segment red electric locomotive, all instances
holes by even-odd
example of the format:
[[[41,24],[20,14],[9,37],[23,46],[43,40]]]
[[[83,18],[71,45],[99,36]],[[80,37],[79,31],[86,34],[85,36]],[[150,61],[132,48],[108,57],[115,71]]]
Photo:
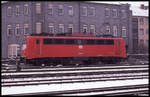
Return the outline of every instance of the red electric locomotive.
[[[79,63],[83,62],[88,63],[93,63],[101,61],[104,62],[118,62],[126,58],[126,54],[125,43],[123,38],[111,38],[97,37],[85,36],[87,37],[67,36],[27,36],[24,41],[23,44],[22,51],[22,55],[26,61],[27,63],[38,64],[53,64],[53,63],[57,64],[75,63],[79,62]]]

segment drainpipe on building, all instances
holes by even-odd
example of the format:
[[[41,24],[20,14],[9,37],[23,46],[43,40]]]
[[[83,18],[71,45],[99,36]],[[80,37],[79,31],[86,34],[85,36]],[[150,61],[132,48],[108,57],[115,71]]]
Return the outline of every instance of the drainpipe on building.
[[[81,33],[80,30],[80,1],[78,1],[79,3],[78,2],[79,10],[79,27],[78,29],[79,33],[78,31],[79,35]]]

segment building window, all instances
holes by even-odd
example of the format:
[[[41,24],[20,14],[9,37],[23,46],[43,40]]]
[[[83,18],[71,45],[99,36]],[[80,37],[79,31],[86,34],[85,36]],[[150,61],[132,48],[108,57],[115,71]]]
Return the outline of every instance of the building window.
[[[59,5],[58,12],[59,17],[60,16],[63,15],[63,5]]]
[[[59,24],[58,33],[63,33],[64,31],[64,24]]]
[[[16,5],[16,16],[19,16],[20,14],[20,6],[18,5]]]
[[[117,36],[117,35],[118,31],[117,33],[118,30],[116,25],[114,26],[113,27],[113,36]]]
[[[95,25],[90,25],[90,34],[95,34]]]
[[[24,7],[24,15],[28,15],[29,13],[29,8],[28,4],[25,4]]]
[[[110,8],[105,8],[105,16],[108,17],[110,16]]]
[[[87,7],[83,6],[85,7],[82,7],[82,16],[87,16]]]
[[[29,25],[28,24],[24,24],[24,35],[28,35],[29,33]]]
[[[117,17],[117,9],[113,9],[112,11],[112,15],[113,17]]]
[[[73,16],[73,6],[68,6],[68,14],[71,16]]]
[[[144,23],[144,18],[139,18],[140,25],[143,25]]]
[[[11,25],[8,25],[7,28],[7,36],[11,36],[13,34],[12,31]]]
[[[86,34],[87,32],[87,25],[83,25],[83,34]]]
[[[145,29],[141,28],[139,33],[141,34],[139,35],[144,35],[144,30]]]
[[[126,10],[122,9],[121,12],[121,14],[122,18],[126,18]]]
[[[53,14],[53,6],[54,5],[50,4],[48,6],[48,14],[52,16]]]
[[[142,39],[140,39],[140,45],[144,45],[144,40]]]
[[[54,33],[54,23],[49,23],[49,27],[48,25],[49,29],[49,33],[51,34]]]
[[[122,28],[122,37],[126,37],[126,32],[127,34],[126,30],[126,27],[124,25]]]
[[[7,16],[11,16],[12,14],[12,7],[9,6],[7,9]]]
[[[145,18],[145,21],[148,26],[149,23],[149,18]]]
[[[89,15],[94,16],[95,16],[95,7],[90,7],[89,14]]]
[[[73,24],[69,24],[68,27],[68,31],[69,33],[73,33]]]
[[[106,25],[106,34],[110,34],[110,26],[108,25]]]
[[[36,25],[36,33],[39,34],[40,34],[42,30],[42,26],[41,22],[37,22]]]
[[[149,40],[146,40],[147,47],[149,44]]]
[[[19,54],[20,46],[17,44],[11,44],[9,45],[8,46],[8,58],[16,58]]]
[[[36,3],[36,12],[37,14],[41,14],[41,3]]]
[[[19,35],[21,32],[20,25],[18,24],[16,24],[15,32],[16,36],[20,36]]]
[[[147,36],[149,33],[149,29],[147,27],[146,32]]]

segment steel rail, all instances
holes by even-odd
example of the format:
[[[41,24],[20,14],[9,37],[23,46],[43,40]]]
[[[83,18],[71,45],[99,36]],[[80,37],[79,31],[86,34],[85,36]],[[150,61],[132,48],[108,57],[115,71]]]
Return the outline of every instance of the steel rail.
[[[55,84],[70,83],[74,83],[89,82],[104,81],[111,81],[115,80],[115,81],[119,80],[123,80],[136,79],[148,79],[148,76],[140,76],[136,77],[123,77],[117,78],[119,77],[115,78],[96,78],[90,79],[92,78],[88,79],[70,79],[56,80],[51,80],[53,81],[49,80],[43,81],[44,80],[40,81],[36,81],[30,82],[31,81],[19,83],[6,83],[4,84],[3,82],[2,87],[4,87],[8,86],[6,87],[10,86],[8,87],[13,86],[21,86],[34,85],[49,84]]]
[[[85,79],[90,78],[88,79],[92,78],[90,79],[95,78],[107,78],[108,76],[108,78],[112,77],[110,78],[115,77],[121,77],[136,76],[148,76],[148,73],[127,73],[123,74],[112,74],[98,75],[86,75],[82,76],[84,75],[80,76],[68,76],[54,77],[37,77],[39,78],[35,77],[33,80],[33,77],[29,78],[20,78],[6,79],[2,79],[2,83],[7,83],[20,82],[31,81],[35,81],[50,80],[57,80],[72,79]]]
[[[127,65],[125,66],[103,66],[89,67],[81,67],[67,68],[61,68],[63,67],[55,68],[48,68],[34,69],[22,69],[21,72],[30,72],[43,71],[62,71],[69,70],[67,71],[78,70],[89,70],[102,69],[111,69],[116,68],[114,69],[119,68],[117,69],[121,68],[119,69],[124,68],[135,68],[148,67],[148,65],[137,65],[131,66],[133,65],[129,66]],[[16,70],[14,71],[2,71],[2,73],[12,73],[16,72]]]
[[[8,75],[6,76],[11,75],[11,76],[14,75],[28,75],[39,74],[37,75],[42,74],[56,74],[69,73],[83,73],[96,72],[110,72],[119,71],[117,72],[122,71],[132,71],[137,70],[135,71],[142,70],[150,70],[147,68],[128,68],[122,69],[124,68],[120,69],[112,68],[114,69],[104,69],[92,70],[88,70],[80,71],[82,70],[70,71],[55,71],[41,72],[22,72],[8,73],[2,73],[1,75],[3,76]]]

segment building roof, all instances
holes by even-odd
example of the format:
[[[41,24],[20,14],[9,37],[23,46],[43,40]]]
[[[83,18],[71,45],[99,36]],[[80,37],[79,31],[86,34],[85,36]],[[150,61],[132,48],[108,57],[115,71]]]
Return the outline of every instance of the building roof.
[[[128,4],[131,4],[131,6],[130,6],[130,10],[132,10],[132,14],[133,16],[149,16],[148,14],[149,14],[149,6],[148,9],[145,10],[145,9],[142,9],[140,8],[140,5],[134,4],[135,2],[132,2],[133,4],[131,4],[131,2],[129,2],[129,3],[127,2],[125,3],[125,2],[119,2],[120,1],[112,2],[111,0],[109,3],[108,1],[90,1],[91,3],[104,3],[104,4],[115,4],[115,5],[126,4],[128,3]],[[8,1],[1,1],[1,3],[7,3]],[[88,1],[89,2],[89,1]],[[142,3],[142,2],[141,2]]]
[[[131,6],[131,8],[130,8],[132,11],[132,15],[135,16],[149,16],[149,8],[147,9],[141,9],[140,6]]]
[[[144,7],[145,5],[148,6],[148,3],[146,2],[135,2],[131,1],[133,2],[129,1],[124,2],[120,1],[121,2],[117,1],[113,1],[115,2],[109,1],[91,1],[94,3],[100,3],[113,4],[119,5],[124,4],[130,4],[130,10],[132,10],[132,15],[135,16],[148,16],[149,12],[148,14],[149,10],[149,6],[148,9],[144,10],[146,9],[142,9],[140,8],[142,3],[143,5],[144,3]]]

